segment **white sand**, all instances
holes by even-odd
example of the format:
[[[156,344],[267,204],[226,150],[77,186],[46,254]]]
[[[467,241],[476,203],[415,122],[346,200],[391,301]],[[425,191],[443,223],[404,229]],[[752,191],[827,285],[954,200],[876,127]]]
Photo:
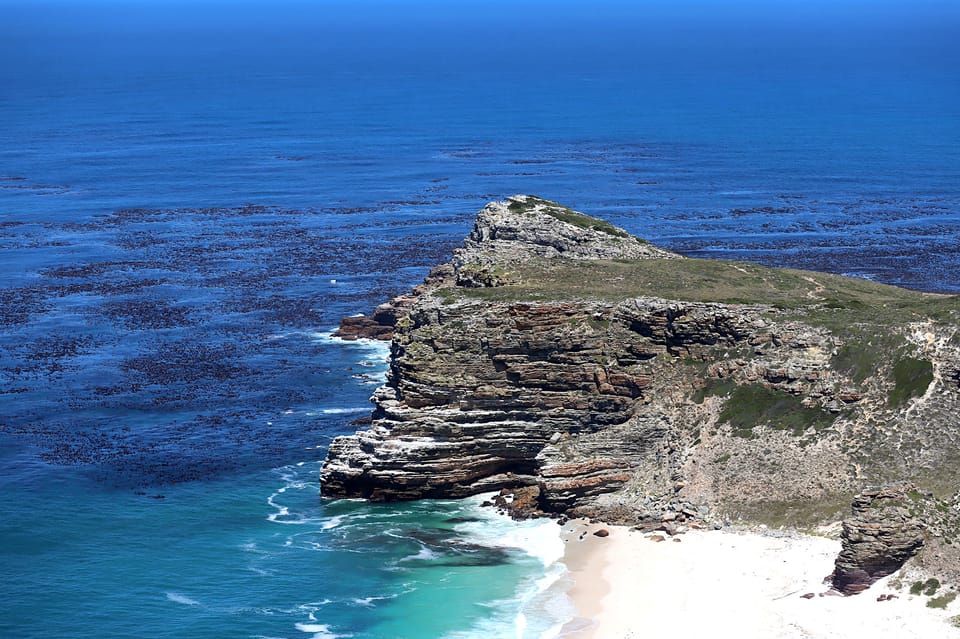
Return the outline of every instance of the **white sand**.
[[[639,532],[620,527],[605,526],[611,533],[608,538],[580,537],[580,531],[596,529],[577,521],[566,526],[567,562],[576,585],[568,592],[581,616],[565,628],[563,639],[630,639],[669,634],[684,636],[736,637],[740,639],[824,639],[847,638],[892,639],[960,639],[960,630],[949,624],[947,618],[960,614],[960,599],[941,610],[926,607],[927,597],[910,595],[907,589],[895,591],[888,584],[892,577],[882,580],[862,594],[850,597],[819,595],[828,591],[823,579],[831,573],[840,542],[820,537],[800,535],[779,537],[750,533],[715,531],[693,531],[656,543]],[[895,592],[897,600],[877,602],[878,595]],[[812,599],[802,599],[801,595],[811,592],[818,594]]]

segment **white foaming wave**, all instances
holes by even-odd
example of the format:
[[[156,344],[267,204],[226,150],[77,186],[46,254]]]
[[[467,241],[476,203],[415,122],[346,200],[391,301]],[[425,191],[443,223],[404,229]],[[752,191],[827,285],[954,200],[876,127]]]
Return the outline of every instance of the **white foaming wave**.
[[[338,634],[331,632],[329,625],[325,624],[307,623],[296,623],[295,628],[302,632],[312,634],[312,639],[335,639],[353,636],[348,634]]]
[[[297,334],[296,330],[295,331],[280,333],[274,333],[266,336],[263,340],[268,342],[280,340]]]
[[[479,603],[491,612],[468,629],[445,634],[441,639],[487,639],[491,637],[523,639],[557,639],[568,622],[576,617],[576,608],[566,593],[566,588],[560,588],[558,583],[566,573],[566,567],[559,563],[550,567],[550,574],[538,579],[528,579],[521,582],[513,598]]]
[[[337,526],[338,524],[329,525],[329,517],[310,517],[297,513],[291,513],[287,507],[283,506],[278,506],[278,511],[274,513],[269,514],[266,519],[272,523],[287,525],[310,525],[319,526],[321,530],[331,529]]]
[[[343,345],[373,353],[385,359],[389,356],[390,350],[390,346],[389,342],[364,338],[352,340],[346,340],[334,335],[335,329],[331,329],[327,331],[308,332],[307,335],[321,342]]]
[[[513,620],[513,631],[517,639],[556,639],[567,623],[575,618],[577,613],[575,605],[567,594],[571,584],[566,566],[560,561],[547,568],[545,574],[537,578],[528,578],[520,583],[513,598],[508,600],[496,600],[479,604],[495,612],[513,609],[517,610]],[[488,636],[489,630],[476,627],[468,632],[456,635],[457,639],[471,639]],[[497,636],[508,636],[506,620],[500,620],[502,628]]]
[[[512,620],[504,615],[493,614],[475,623],[471,628],[461,631],[455,631],[444,634],[441,639],[480,639],[501,638],[506,639],[512,637],[519,639],[532,639],[525,634],[526,628],[518,626],[516,620]],[[507,607],[512,603],[508,601],[497,602]]]
[[[316,490],[319,494],[319,484],[314,481],[307,481],[301,478],[302,468],[307,462],[300,462],[294,465],[276,468],[273,472],[277,473],[285,484],[274,491],[266,500],[268,505],[277,511],[267,515],[267,520],[273,523],[301,525],[320,523],[326,520],[326,518],[319,519],[308,517],[298,513],[291,514],[289,507],[278,502],[277,498],[290,490]]]
[[[474,521],[457,524],[454,529],[481,544],[494,547],[517,549],[539,560],[545,568],[561,560],[564,553],[564,545],[555,522],[550,519],[535,519],[518,522],[498,513],[492,508],[479,506],[483,502],[492,499],[493,493],[467,498],[466,512]]]
[[[373,596],[361,598],[355,598],[351,599],[352,603],[358,606],[372,608],[377,604],[373,602],[395,599],[397,595],[389,595],[385,596]]]
[[[480,507],[481,502],[492,499],[492,494],[467,498],[463,514],[475,520],[456,525],[455,530],[480,544],[516,550],[538,560],[543,567],[543,574],[531,576],[520,583],[512,601],[490,602],[491,610],[517,610],[510,620],[495,614],[469,631],[450,635],[443,639],[476,639],[493,636],[527,639],[556,639],[565,624],[575,616],[576,610],[560,583],[569,572],[563,562],[564,546],[557,524],[551,519],[538,519],[516,522],[488,507]]]
[[[863,272],[858,272],[855,271],[851,272],[844,272],[840,274],[845,277],[856,278],[871,281],[876,281],[876,277],[872,274]]]
[[[329,530],[341,525],[347,517],[346,515],[339,515],[330,518],[330,519],[322,524],[321,527],[322,530]]]
[[[184,605],[191,606],[201,606],[200,602],[175,592],[165,592],[166,598],[167,600]]]
[[[248,542],[242,543],[239,547],[243,552],[250,553],[262,556],[269,556],[271,555],[270,551],[262,549],[258,546],[256,542]]]
[[[422,546],[420,550],[415,554],[409,555],[397,560],[398,564],[403,562],[420,560],[427,561],[441,557],[437,553],[431,550],[427,546]]]
[[[303,523],[302,519],[292,520],[281,520],[280,517],[288,517],[290,514],[288,507],[278,503],[274,500],[281,495],[286,489],[282,488],[272,494],[267,498],[267,502],[271,507],[275,508],[277,512],[268,515],[267,520],[274,523],[290,524],[291,523]]]
[[[365,412],[369,412],[371,411],[370,407],[343,407],[341,408],[329,408],[320,410],[318,414],[348,414]],[[311,413],[307,413],[309,416]],[[318,413],[312,413],[313,415]]]
[[[570,586],[568,569],[561,561],[549,566],[545,575],[535,581],[523,595],[523,606],[517,617],[524,617],[525,624],[527,616],[535,618],[542,624],[548,625],[539,629],[539,639],[553,639],[559,635],[566,623],[574,619],[577,613],[575,605],[567,593]]]
[[[367,356],[357,362],[360,366],[369,367],[372,372],[351,375],[362,384],[374,384],[379,385],[386,382],[387,364],[390,354],[390,343],[379,340],[364,339],[346,340],[333,335],[334,329],[327,331],[306,333],[312,338],[325,343],[342,345],[358,351]],[[332,414],[325,411],[320,411],[326,414]],[[365,408],[364,412],[370,410]]]
[[[266,616],[306,614],[308,619],[312,622],[317,622],[315,615],[322,607],[334,602],[330,599],[324,599],[319,601],[299,604],[292,608],[274,607],[244,608],[238,608],[233,611],[238,612],[251,612],[255,614]]]

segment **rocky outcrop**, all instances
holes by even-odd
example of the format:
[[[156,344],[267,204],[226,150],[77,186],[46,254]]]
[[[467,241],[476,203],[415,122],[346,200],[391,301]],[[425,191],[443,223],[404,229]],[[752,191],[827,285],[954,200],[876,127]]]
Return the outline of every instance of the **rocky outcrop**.
[[[526,195],[517,195],[503,202],[493,202],[478,213],[473,228],[461,248],[454,251],[452,262],[458,285],[470,287],[500,286],[517,280],[513,270],[518,264],[538,259],[596,260],[601,259],[679,259],[679,255],[656,247],[606,222],[584,215],[554,202]]]
[[[370,316],[360,315],[343,318],[339,327],[334,336],[347,340],[368,339],[388,341],[393,337],[395,327],[400,318],[405,317],[416,301],[424,295],[454,281],[454,272],[451,264],[444,264],[433,268],[423,282],[415,287],[408,293],[397,296],[378,306]]]
[[[955,298],[930,297],[859,280],[684,258],[651,246],[608,224],[538,198],[519,196],[484,208],[464,245],[418,289],[379,308],[358,332],[359,320],[346,320],[340,332],[392,337],[388,382],[374,394],[371,428],[334,440],[320,474],[323,496],[384,500],[464,496],[486,491],[529,487],[539,510],[600,517],[622,522],[660,516],[675,509],[774,524],[808,523],[836,517],[861,485],[908,478],[927,488],[956,490],[944,469],[958,468],[960,391],[953,376],[960,350],[955,338],[960,310]]]
[[[416,301],[425,294],[451,284],[469,287],[485,287],[500,286],[514,281],[516,265],[538,258],[586,259],[675,259],[681,256],[656,247],[608,223],[580,214],[554,202],[526,195],[519,195],[502,202],[492,202],[478,213],[471,231],[461,248],[455,250],[451,262],[432,269],[425,281],[408,293],[400,295],[378,306],[370,316],[361,315],[344,318],[335,336],[348,340],[365,339],[390,340],[399,318],[405,316]]]
[[[906,485],[866,491],[856,496],[853,502],[852,517],[843,521],[842,541],[843,547],[836,560],[836,567],[831,579],[834,588],[845,594],[856,594],[865,590],[876,581],[899,570],[924,544],[926,530],[923,522],[917,517],[918,513],[914,502],[920,497],[915,486]]]
[[[960,579],[960,547],[956,542],[960,533],[960,492],[949,501],[938,499],[934,494],[909,483],[862,491],[854,497],[851,517],[843,521],[841,539],[843,545],[831,577],[834,588],[845,594],[858,594],[881,578],[899,571],[905,566],[918,568],[923,575],[937,577],[945,583],[957,583]]]

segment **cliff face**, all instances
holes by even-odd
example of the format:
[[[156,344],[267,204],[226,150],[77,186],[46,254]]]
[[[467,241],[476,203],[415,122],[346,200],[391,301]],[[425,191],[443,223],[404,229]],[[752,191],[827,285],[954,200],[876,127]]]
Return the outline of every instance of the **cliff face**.
[[[543,510],[631,521],[681,507],[768,523],[810,523],[837,517],[862,485],[908,479],[944,496],[957,490],[955,469],[960,468],[960,301],[953,297],[929,295],[825,274],[770,269],[748,264],[687,259],[649,245],[608,224],[538,198],[520,196],[485,207],[461,250],[412,294],[384,305],[391,311],[359,328],[344,324],[345,336],[393,334],[389,382],[375,392],[372,427],[332,442],[321,476],[323,496],[384,500],[463,496],[499,488],[536,487]]]

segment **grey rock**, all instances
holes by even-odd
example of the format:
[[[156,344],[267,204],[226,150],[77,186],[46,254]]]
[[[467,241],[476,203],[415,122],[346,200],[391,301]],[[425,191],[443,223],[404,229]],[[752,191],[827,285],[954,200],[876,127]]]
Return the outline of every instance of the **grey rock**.
[[[865,590],[874,582],[900,569],[906,561],[912,558],[924,544],[925,526],[914,514],[912,494],[920,495],[912,484],[867,491],[857,495],[853,503],[853,516],[843,521],[842,549],[836,560],[836,565],[832,578],[832,587],[845,594],[856,594]]]
[[[807,318],[805,307],[783,309],[764,304],[668,299],[648,294],[633,297],[511,296],[524,263],[551,272],[554,263],[599,270],[605,260],[640,260],[646,269],[660,259],[670,266],[693,263],[549,201],[523,195],[485,207],[461,248],[414,290],[383,304],[366,320],[356,320],[352,335],[392,339],[388,382],[374,393],[370,427],[332,442],[321,472],[322,496],[391,500],[458,497],[526,486],[524,513],[550,512],[627,524],[660,523],[665,513],[698,526],[739,518],[761,522],[784,513],[825,511],[820,506],[847,499],[866,481],[878,483],[901,477],[950,478],[960,444],[956,415],[960,414],[960,351],[948,319],[916,326],[910,317],[889,329],[904,340],[901,355],[930,361],[935,373],[925,400],[891,403],[893,355],[880,351],[874,367],[855,375],[837,362],[851,352],[872,358],[879,352],[872,341],[858,342],[864,327],[833,327],[831,309],[814,304],[816,322]],[[960,539],[951,524],[923,516],[926,544],[915,560],[938,570],[960,560],[948,540]],[[865,550],[858,549],[836,579],[852,586],[886,568],[881,559],[871,564]],[[899,556],[914,543],[910,532],[886,537],[877,555]],[[821,421],[811,426],[791,419],[802,410],[815,411]],[[851,525],[850,538],[869,535],[871,521]]]

